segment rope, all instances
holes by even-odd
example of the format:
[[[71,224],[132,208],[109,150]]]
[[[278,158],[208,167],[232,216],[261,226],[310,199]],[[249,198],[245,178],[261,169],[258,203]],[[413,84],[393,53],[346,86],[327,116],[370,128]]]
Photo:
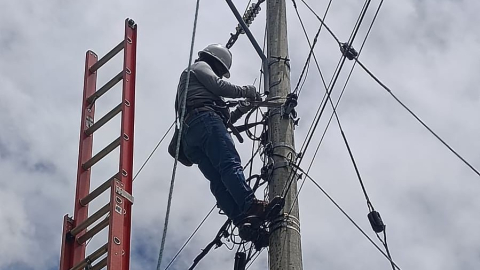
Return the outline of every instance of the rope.
[[[186,82],[185,91],[181,104],[181,109],[179,129],[179,135],[176,144],[176,151],[169,192],[167,207],[164,226],[163,231],[162,239],[159,253],[157,265],[157,270],[160,270],[164,250],[167,231],[168,227],[169,217],[172,199],[173,195],[173,191],[175,178],[178,161],[182,130],[183,130],[183,123],[185,115],[186,109],[186,100],[188,91],[190,75],[191,63],[192,65],[193,52],[198,16],[199,6],[200,0],[197,0],[195,14],[193,30],[192,35],[192,39],[190,49],[189,61],[188,65]]]

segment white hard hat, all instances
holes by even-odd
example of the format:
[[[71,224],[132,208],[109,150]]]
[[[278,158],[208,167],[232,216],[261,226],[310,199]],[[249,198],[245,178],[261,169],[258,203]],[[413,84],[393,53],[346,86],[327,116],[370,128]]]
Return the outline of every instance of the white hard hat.
[[[230,73],[229,71],[231,67],[232,63],[232,55],[230,51],[227,48],[220,44],[211,44],[198,53],[199,57],[203,53],[210,55],[219,61],[225,68],[226,72],[226,73],[222,75],[228,78],[230,77]]]

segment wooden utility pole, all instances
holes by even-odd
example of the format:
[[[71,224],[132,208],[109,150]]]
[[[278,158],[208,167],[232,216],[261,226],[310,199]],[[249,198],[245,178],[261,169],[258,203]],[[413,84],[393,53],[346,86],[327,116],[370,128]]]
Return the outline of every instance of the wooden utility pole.
[[[295,199],[297,191],[297,177],[292,175],[292,167],[288,165],[288,161],[294,161],[295,153],[294,144],[293,119],[288,115],[284,117],[281,109],[271,109],[268,126],[268,135],[273,148],[273,153],[270,158],[273,163],[273,173],[269,187],[269,197],[281,196],[286,188],[292,182],[285,197],[285,206],[280,217],[271,224],[271,233],[269,247],[269,270],[302,270],[302,261],[300,228],[298,203]],[[269,63],[269,74],[270,90],[269,97],[286,97],[290,92],[290,70],[288,48],[286,13],[286,5],[285,0],[267,0],[267,56]]]

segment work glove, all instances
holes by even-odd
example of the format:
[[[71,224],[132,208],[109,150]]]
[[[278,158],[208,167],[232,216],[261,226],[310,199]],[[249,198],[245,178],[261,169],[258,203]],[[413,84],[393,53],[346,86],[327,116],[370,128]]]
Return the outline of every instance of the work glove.
[[[237,110],[243,114],[247,113],[248,112],[254,107],[250,102],[246,101],[240,101],[236,109]]]
[[[244,114],[249,112],[254,107],[250,102],[246,101],[240,101],[236,108],[230,115],[230,120],[232,124],[234,123],[244,115]]]
[[[247,98],[254,101],[259,101],[261,100],[260,93],[257,92],[255,86],[252,85],[242,86],[242,97]]]

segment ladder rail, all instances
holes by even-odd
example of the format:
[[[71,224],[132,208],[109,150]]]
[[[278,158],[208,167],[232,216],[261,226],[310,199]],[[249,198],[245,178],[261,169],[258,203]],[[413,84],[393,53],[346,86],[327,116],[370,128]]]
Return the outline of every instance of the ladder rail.
[[[122,100],[122,116],[121,123],[122,137],[120,151],[120,161],[119,163],[120,181],[112,181],[111,196],[111,209],[109,235],[109,252],[111,256],[108,256],[107,269],[129,269],[130,261],[129,254],[130,254],[131,220],[131,210],[132,202],[116,192],[120,189],[131,197],[132,192],[133,158],[134,126],[136,68],[137,28],[133,21],[126,21],[125,41],[124,50],[124,74]],[[116,211],[118,207],[124,208],[122,215]]]
[[[129,270],[130,260],[131,208],[133,202],[132,187],[135,94],[137,26],[133,20],[126,18],[125,23],[125,39],[99,60],[97,55],[92,51],[87,51],[86,55],[79,148],[74,213],[73,218],[65,214],[64,218],[60,263],[59,270],[102,269],[106,266],[107,270]],[[90,192],[91,167],[118,147],[120,148],[119,171],[105,182]],[[93,134],[100,128],[118,114],[121,114],[121,127],[119,137],[93,156]],[[94,121],[95,101],[122,80],[122,102],[96,122]],[[123,70],[96,91],[97,71],[123,49]],[[89,255],[85,258],[86,248],[86,242],[108,226],[108,242]],[[105,192],[110,187],[110,201],[91,216],[88,216],[90,202]],[[95,265],[91,265],[93,261],[99,260],[102,256],[106,256]],[[94,227],[88,229],[89,225]]]

